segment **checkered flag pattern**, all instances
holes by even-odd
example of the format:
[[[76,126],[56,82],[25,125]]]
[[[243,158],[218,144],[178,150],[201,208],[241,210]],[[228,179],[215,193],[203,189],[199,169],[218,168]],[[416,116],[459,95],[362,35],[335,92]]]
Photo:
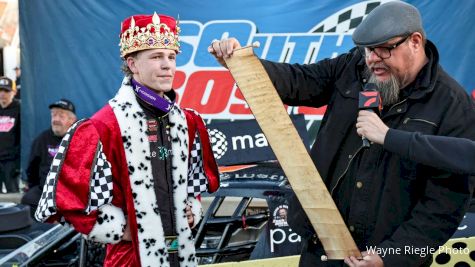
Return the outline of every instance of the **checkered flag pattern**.
[[[104,153],[103,152],[103,147],[101,142],[99,142],[97,148],[94,161],[93,167],[93,171],[91,175],[90,184],[90,195],[89,204],[86,210],[87,214],[93,211],[106,204],[111,203],[112,199],[112,191],[113,187],[111,167],[109,162],[108,162]]]
[[[310,30],[310,32],[315,33],[346,33],[351,34],[354,30],[361,22],[372,10],[378,6],[383,3],[388,2],[388,0],[384,0],[380,1],[366,1],[355,4],[340,11],[327,18],[317,25]]]
[[[55,214],[57,210],[56,205],[55,199],[56,187],[56,182],[66,155],[70,142],[71,138],[78,126],[87,119],[82,119],[73,124],[68,130],[61,142],[57,153],[54,158],[50,167],[39,203],[38,202],[38,207],[35,213],[35,218],[39,221],[45,221],[49,217]]]
[[[228,143],[226,139],[226,136],[222,132],[217,129],[208,129],[208,133],[210,137],[210,142],[212,146],[212,149],[215,159],[219,159],[223,157],[227,151],[228,147]]]
[[[202,155],[201,144],[198,132],[196,132],[195,136],[195,140],[192,146],[192,149],[190,153],[189,163],[188,178],[188,195],[196,197],[207,190],[208,181],[205,175],[205,172],[203,168],[203,159]]]

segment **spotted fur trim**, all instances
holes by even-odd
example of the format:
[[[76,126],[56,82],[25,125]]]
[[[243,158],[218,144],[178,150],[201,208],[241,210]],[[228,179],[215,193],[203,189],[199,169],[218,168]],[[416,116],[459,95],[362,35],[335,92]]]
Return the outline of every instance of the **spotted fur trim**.
[[[130,79],[125,78],[120,89],[115,97],[108,103],[112,107],[120,128],[128,166],[133,199],[137,222],[140,260],[142,266],[169,266],[162,224],[158,209],[153,183],[150,149],[146,134],[147,126],[145,114],[138,103],[130,83]],[[173,179],[175,214],[176,218],[184,218],[176,220],[176,229],[178,236],[180,266],[197,266],[193,239],[191,231],[187,224],[186,215],[187,191],[188,155],[188,136],[186,119],[181,109],[176,104],[169,113],[171,142],[173,152],[172,161],[172,175]]]
[[[124,232],[126,221],[123,211],[119,208],[111,204],[107,204],[102,206],[98,210],[98,216],[95,224],[92,230],[86,237],[88,239],[96,242],[105,243],[110,243],[115,244],[121,241]]]

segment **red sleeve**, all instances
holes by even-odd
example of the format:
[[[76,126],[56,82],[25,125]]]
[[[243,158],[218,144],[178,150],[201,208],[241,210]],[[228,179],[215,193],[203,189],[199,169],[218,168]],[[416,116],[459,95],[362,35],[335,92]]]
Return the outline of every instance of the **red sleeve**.
[[[90,120],[81,120],[72,126],[62,140],[60,146],[51,166],[35,216],[38,220],[50,222],[63,220],[72,225],[77,231],[90,236],[90,238],[99,242],[108,243],[117,242],[117,238],[121,236],[125,221],[122,209],[112,205],[114,182],[112,178],[111,167],[107,157],[103,152],[103,147],[97,130]],[[110,219],[111,215],[116,219]]]
[[[189,109],[184,109],[187,118],[189,139],[190,140],[189,144],[190,150],[194,141],[196,131],[198,131],[199,137],[200,139],[203,158],[203,166],[206,176],[208,180],[208,192],[212,193],[216,191],[219,187],[220,182],[219,177],[219,173],[216,161],[213,153],[208,134],[207,129],[203,120],[199,114],[194,111]]]
[[[93,165],[95,154],[99,140],[99,136],[93,125],[87,121],[79,126],[72,137],[59,174],[56,189],[56,203],[59,214],[62,214],[67,222],[72,224],[76,230],[86,234],[90,232],[95,223],[97,214],[93,212],[88,215],[84,214],[88,205],[90,188],[91,170]]]

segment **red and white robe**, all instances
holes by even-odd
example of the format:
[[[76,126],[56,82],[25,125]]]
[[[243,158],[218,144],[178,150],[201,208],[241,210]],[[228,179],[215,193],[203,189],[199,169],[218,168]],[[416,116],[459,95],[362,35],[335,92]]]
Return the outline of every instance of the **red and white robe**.
[[[125,78],[116,96],[91,118],[79,121],[72,126],[62,141],[58,152],[51,166],[35,216],[40,221],[52,222],[56,221],[70,224],[89,239],[108,244],[104,266],[168,266],[166,245],[154,189],[149,142],[146,134],[147,126],[145,114],[137,101],[129,80]],[[194,111],[180,108],[176,103],[169,114],[172,152],[172,167],[173,191],[180,266],[196,266],[197,262],[192,234],[185,215],[186,205],[191,205],[196,225],[202,216],[201,205],[198,200],[200,193],[205,191],[214,192],[219,186],[219,176],[216,163],[212,152],[207,131],[201,117]],[[121,241],[129,214],[132,242]]]

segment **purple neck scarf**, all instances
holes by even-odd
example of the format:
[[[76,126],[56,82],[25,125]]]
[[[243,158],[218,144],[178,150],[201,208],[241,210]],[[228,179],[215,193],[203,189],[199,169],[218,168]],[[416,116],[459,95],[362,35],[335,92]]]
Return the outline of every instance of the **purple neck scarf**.
[[[140,99],[166,113],[168,113],[172,108],[174,104],[174,103],[169,101],[164,98],[160,97],[157,93],[143,85],[139,83],[133,79],[131,79],[131,81],[133,89],[136,93]]]

